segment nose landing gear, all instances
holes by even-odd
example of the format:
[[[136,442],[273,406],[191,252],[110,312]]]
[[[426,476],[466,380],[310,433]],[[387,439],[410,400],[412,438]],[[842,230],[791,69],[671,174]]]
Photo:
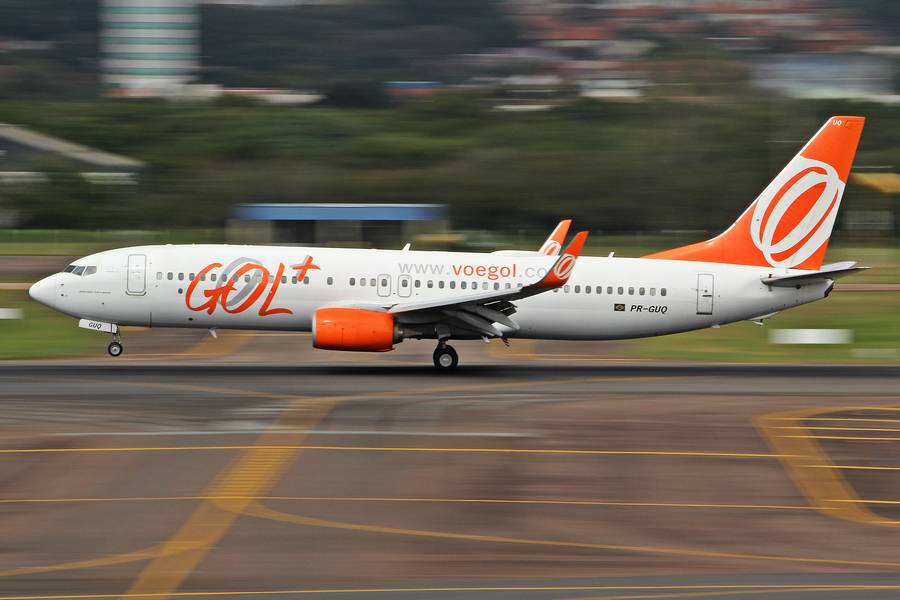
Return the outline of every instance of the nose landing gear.
[[[434,352],[433,356],[434,366],[441,371],[449,371],[454,369],[458,366],[459,358],[455,349],[451,346],[443,342],[440,342]]]

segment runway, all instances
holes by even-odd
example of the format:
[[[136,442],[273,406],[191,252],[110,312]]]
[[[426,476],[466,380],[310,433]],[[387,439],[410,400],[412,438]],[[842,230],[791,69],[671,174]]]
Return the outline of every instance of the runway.
[[[900,367],[666,365],[532,360],[524,364],[479,362],[447,377],[416,361],[295,364],[286,357],[277,364],[170,361],[20,363],[0,364],[0,599],[21,598],[520,598],[900,598]]]

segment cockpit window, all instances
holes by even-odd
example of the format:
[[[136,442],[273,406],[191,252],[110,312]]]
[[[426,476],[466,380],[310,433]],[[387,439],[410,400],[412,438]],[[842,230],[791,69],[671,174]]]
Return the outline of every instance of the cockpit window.
[[[63,272],[66,273],[71,273],[77,276],[88,276],[97,273],[97,266],[80,266],[72,264],[67,267]]]

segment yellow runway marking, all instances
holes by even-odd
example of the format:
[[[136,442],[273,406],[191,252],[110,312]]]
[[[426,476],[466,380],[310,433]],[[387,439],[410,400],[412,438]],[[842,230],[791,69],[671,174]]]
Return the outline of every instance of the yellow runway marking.
[[[900,585],[845,585],[786,584],[782,585],[666,585],[627,586],[623,585],[521,586],[468,586],[369,588],[334,588],[270,590],[173,592],[170,597],[189,598],[277,595],[352,594],[415,594],[445,592],[582,592],[627,592],[695,590],[699,593],[764,593],[805,592],[878,591],[900,590]],[[116,598],[135,598],[134,594],[64,594],[57,595],[1,596],[0,600],[100,600]],[[157,598],[157,594],[140,594],[144,597]],[[633,596],[619,596],[619,598],[637,598]],[[616,600],[607,596],[602,600]]]
[[[817,435],[810,435],[806,436],[800,435],[783,436],[783,437],[794,438],[812,439],[833,440],[862,441],[900,441],[900,438],[896,437],[876,437],[854,436],[839,436]]]
[[[854,422],[858,421],[861,422],[873,422],[896,423],[900,423],[900,419],[876,418],[852,417],[809,417],[802,419],[805,421],[831,421]],[[784,419],[771,419],[774,420],[786,420]],[[791,421],[795,419],[787,419]]]
[[[198,501],[256,500],[262,501],[333,502],[390,503],[480,504],[495,504],[541,506],[579,506],[696,509],[742,509],[814,511],[819,509],[808,506],[707,503],[641,502],[616,501],[581,499],[570,500],[556,499],[433,498],[405,497],[339,497],[317,496],[160,496],[156,497],[63,498],[38,498],[0,499],[0,504],[45,504],[133,502]]]
[[[358,446],[307,445],[299,444],[237,444],[231,445],[163,446],[133,447],[51,448],[24,448],[0,449],[0,454],[63,453],[146,452],[262,450],[278,451],[299,450],[349,452],[469,453],[552,455],[571,455],[600,456],[607,455],[666,456],[675,457],[772,459],[781,457],[780,455],[763,453],[744,453],[689,451],[639,451],[560,449],[539,449],[456,447],[392,447]],[[314,431],[293,431],[295,435],[315,435]],[[288,436],[292,433],[279,433],[280,436]]]
[[[829,412],[846,412],[860,407],[829,407],[763,416],[756,419],[756,424],[775,452],[779,454],[789,474],[812,506],[820,508],[829,515],[853,522],[875,525],[899,527],[900,521],[888,521],[871,511],[840,473],[840,469],[900,470],[900,467],[871,467],[851,465],[838,466],[834,464],[816,441],[820,439],[829,439],[831,436],[803,435],[782,435],[783,423],[793,429],[803,429],[805,421]],[[894,407],[867,407],[866,410],[900,410]],[[846,439],[841,436],[834,436],[840,439]]]
[[[0,577],[12,577],[24,575],[93,568],[104,566],[120,565],[148,560],[160,555],[163,550],[161,545],[157,545],[149,548],[136,551],[97,558],[49,565],[42,565],[22,567],[0,571]]]
[[[811,468],[821,468],[845,470],[865,470],[888,471],[900,471],[900,467],[896,466],[871,466],[849,465],[838,465],[831,464],[827,465],[804,465]],[[840,501],[848,501],[847,499],[843,499]],[[856,501],[856,498],[851,500]]]
[[[794,562],[800,563],[874,567],[895,569],[900,567],[900,563],[802,557],[786,555],[768,555],[712,551],[683,548],[640,546],[523,538],[492,535],[448,532],[431,530],[422,530],[344,522],[292,514],[274,510],[258,503],[253,503],[246,509],[245,514],[265,519],[306,526],[366,532],[371,533],[489,543],[599,550],[631,553],[763,561]]]
[[[129,588],[128,593],[134,595],[152,595],[165,597],[178,589],[209,551],[226,533],[234,522],[254,500],[273,487],[282,474],[295,459],[300,449],[297,445],[274,443],[280,441],[301,440],[305,434],[267,433],[260,436],[256,447],[249,448],[232,462],[207,488],[207,495],[214,497],[225,497],[230,499],[203,502],[188,519],[175,535],[163,545],[163,554],[148,564]],[[335,406],[334,400],[296,400],[289,410],[275,421],[275,426],[290,426],[311,429]]]
[[[236,519],[254,504],[254,499],[264,494],[275,485],[283,473],[306,446],[282,442],[299,442],[306,436],[307,432],[282,433],[273,429],[282,428],[312,430],[339,402],[351,399],[391,396],[409,396],[444,390],[465,390],[515,387],[505,383],[495,383],[412,389],[404,392],[398,390],[313,399],[294,399],[289,409],[272,424],[273,430],[259,437],[253,447],[248,448],[210,484],[205,495],[235,497],[227,500],[205,501],[198,507],[179,530],[163,547],[163,554],[148,565],[133,583],[126,595],[168,598],[179,588],[209,551],[227,532]],[[519,383],[523,385],[574,384],[579,379],[563,379]],[[260,397],[290,398],[281,395],[262,392],[247,393]]]
[[[900,432],[900,428],[873,428],[851,427],[836,427],[820,426],[802,427],[790,426],[788,427],[781,427],[781,429],[790,430],[797,430],[804,431],[802,430],[815,431],[861,431],[884,432]]]

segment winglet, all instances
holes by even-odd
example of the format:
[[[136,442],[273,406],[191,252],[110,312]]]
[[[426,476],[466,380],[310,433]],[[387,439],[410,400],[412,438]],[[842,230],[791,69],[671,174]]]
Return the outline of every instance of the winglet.
[[[539,253],[549,256],[555,256],[559,254],[571,224],[571,219],[563,219],[557,226],[541,247]]]
[[[547,274],[534,286],[541,289],[548,289],[560,287],[567,282],[574,268],[576,260],[580,255],[588,235],[588,231],[582,231],[577,233]]]

